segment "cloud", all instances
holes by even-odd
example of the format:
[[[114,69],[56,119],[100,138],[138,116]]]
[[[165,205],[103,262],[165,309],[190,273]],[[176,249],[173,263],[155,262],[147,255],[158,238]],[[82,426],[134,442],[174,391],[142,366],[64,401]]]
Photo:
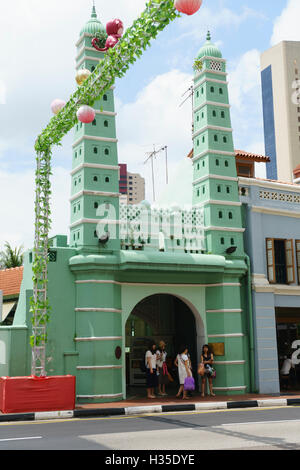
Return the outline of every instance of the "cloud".
[[[201,22],[199,22],[199,18],[196,14],[194,17],[188,17],[184,16],[181,20],[180,24],[180,28],[186,31],[176,39],[177,42],[189,37],[191,37],[195,40],[200,41],[204,39],[208,29],[212,32],[219,28],[237,28],[250,19],[265,19],[263,14],[256,10],[243,6],[240,12],[237,12],[236,9],[230,9],[220,5],[218,9],[215,4],[214,7],[209,7],[204,5],[201,10]]]
[[[192,120],[192,104],[190,98],[181,106],[181,104],[188,95],[182,96],[192,84],[192,76],[177,70],[172,71],[154,77],[148,85],[139,92],[134,102],[128,103],[119,103],[118,107],[117,128],[119,143],[119,162],[127,162],[129,171],[138,171],[146,178],[146,186],[150,192],[149,197],[151,197],[152,180],[151,173],[151,161],[147,165],[143,165],[147,157],[147,152],[152,152],[154,143],[157,150],[164,146],[168,145],[168,153],[169,171],[171,167],[186,157],[192,146],[191,124]],[[163,151],[154,161],[155,181],[158,191],[162,190],[165,180],[165,155]]]
[[[236,148],[240,148],[260,154],[264,142],[263,132],[262,104],[261,93],[260,62],[260,52],[255,49],[246,52],[241,56],[229,64],[229,99],[232,106],[231,111],[232,124],[234,131],[233,135]]]
[[[34,171],[10,173],[12,172],[0,171],[0,200],[2,201],[0,205],[0,250],[2,249],[5,241],[7,241],[13,246],[17,246],[24,245],[25,249],[29,249],[33,246],[34,238],[34,203],[35,199],[34,176]],[[70,185],[65,183],[70,181],[70,173],[63,168],[57,167],[53,169],[53,175],[51,179],[53,195],[51,199],[51,205],[52,213],[51,217],[53,222],[50,236],[57,234],[68,234],[69,218],[69,207]]]
[[[6,102],[6,87],[3,81],[0,80],[0,105],[4,105]]]
[[[14,2],[7,2],[0,15],[0,42],[5,46],[0,49],[0,102],[6,102],[1,106],[0,119],[2,155],[8,156],[2,150],[7,147],[14,156],[20,152],[20,164],[33,161],[32,157],[35,138],[47,124],[51,117],[50,104],[57,97],[67,99],[76,88],[74,59],[76,54],[75,44],[79,37],[79,33],[86,22],[90,19],[92,4],[91,0],[53,0],[49,2],[37,0],[14,0]],[[119,16],[128,27],[144,8],[145,0],[118,0],[118,2],[102,2],[96,0],[96,6],[98,13],[98,17],[104,25],[112,17]]]
[[[271,45],[273,46],[284,40],[296,41],[300,40],[299,24],[300,10],[300,4],[299,0],[289,0],[286,6],[279,17],[277,17],[274,23],[273,33],[271,39]]]

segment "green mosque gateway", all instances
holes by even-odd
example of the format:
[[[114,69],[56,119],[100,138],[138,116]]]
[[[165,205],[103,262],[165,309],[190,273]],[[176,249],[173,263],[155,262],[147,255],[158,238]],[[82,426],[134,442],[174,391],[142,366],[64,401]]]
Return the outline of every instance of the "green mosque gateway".
[[[139,366],[149,339],[166,340],[168,356],[174,357],[180,344],[187,343],[195,371],[203,344],[210,343],[215,353],[216,378],[214,382],[214,393],[233,395],[254,391],[253,346],[249,262],[244,250],[244,232],[230,116],[226,62],[208,34],[206,42],[197,56],[203,66],[194,69],[194,95],[193,156],[188,162],[193,168],[192,182],[181,190],[190,195],[191,207],[181,207],[175,203],[154,208],[146,202],[130,207],[119,205],[119,180],[118,151],[113,86],[95,105],[96,117],[92,124],[76,124],[72,154],[69,243],[67,235],[57,235],[50,240],[48,272],[51,317],[47,330],[46,370],[48,375],[76,375],[76,398],[78,403],[112,402],[126,398],[126,387],[144,384]],[[31,368],[31,326],[30,299],[32,295],[32,250],[25,255],[24,274],[18,306],[12,327],[0,327],[0,376],[29,376]],[[77,45],[76,68],[93,70],[105,54],[92,48],[91,41],[96,33],[105,30],[93,9],[92,17],[81,31]]]

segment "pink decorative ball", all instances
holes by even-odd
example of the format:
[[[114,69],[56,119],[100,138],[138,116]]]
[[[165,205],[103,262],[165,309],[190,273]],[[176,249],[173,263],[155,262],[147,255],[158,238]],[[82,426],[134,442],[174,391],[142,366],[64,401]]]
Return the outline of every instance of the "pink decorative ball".
[[[84,105],[80,107],[77,112],[77,117],[79,121],[83,123],[88,124],[94,121],[96,114],[95,110],[91,107],[86,105]]]
[[[66,104],[66,102],[60,99],[55,99],[51,104],[51,110],[53,113],[54,114],[58,114],[58,113]]]
[[[200,8],[202,4],[203,0],[175,0],[174,3],[174,7],[180,12],[188,15],[192,15],[197,12]]]

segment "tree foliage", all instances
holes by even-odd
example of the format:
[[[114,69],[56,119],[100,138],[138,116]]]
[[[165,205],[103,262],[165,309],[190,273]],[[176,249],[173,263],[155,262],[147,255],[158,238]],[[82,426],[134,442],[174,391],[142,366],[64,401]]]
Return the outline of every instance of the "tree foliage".
[[[4,246],[4,250],[0,252],[0,269],[8,269],[22,266],[24,257],[23,250],[23,246],[13,248],[9,243],[10,242],[5,242]]]

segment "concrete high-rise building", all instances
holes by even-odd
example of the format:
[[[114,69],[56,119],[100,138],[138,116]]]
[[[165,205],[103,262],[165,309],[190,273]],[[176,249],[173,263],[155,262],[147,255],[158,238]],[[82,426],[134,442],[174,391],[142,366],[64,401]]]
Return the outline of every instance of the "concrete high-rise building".
[[[121,202],[125,200],[124,195],[127,195],[127,204],[137,204],[141,202],[145,199],[145,179],[140,176],[140,175],[135,173],[131,173],[127,171],[127,164],[119,164],[120,172],[119,188],[122,196],[121,198]]]
[[[261,58],[262,93],[263,103],[265,149],[266,155],[270,156],[271,161],[267,166],[267,177],[270,179],[277,179],[289,182],[293,182],[293,171],[300,163],[300,42],[290,41],[284,41],[262,53]]]

